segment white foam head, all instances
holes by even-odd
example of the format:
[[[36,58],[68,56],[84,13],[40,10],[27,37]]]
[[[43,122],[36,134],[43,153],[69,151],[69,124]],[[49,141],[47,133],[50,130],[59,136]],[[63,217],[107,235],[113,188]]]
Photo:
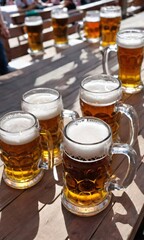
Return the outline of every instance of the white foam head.
[[[107,18],[112,18],[121,17],[122,13],[121,11],[121,7],[119,6],[103,6],[102,8],[101,6],[100,13],[100,17]]]
[[[43,22],[41,16],[29,16],[31,17],[26,17],[25,20],[25,25],[28,26],[34,26],[41,25]]]
[[[64,19],[69,17],[67,8],[56,8],[52,10],[51,13],[51,17],[57,19]]]
[[[55,117],[60,114],[63,108],[61,96],[60,98],[59,95],[54,94],[50,92],[43,91],[39,91],[31,94],[25,94],[24,101],[22,101],[22,109],[25,111],[30,112],[36,116],[39,120],[47,120],[52,118]]]
[[[106,80],[104,79],[100,76],[97,77],[93,76],[95,77],[91,77],[91,79],[87,81],[86,79],[82,81],[81,86],[82,84],[82,88],[80,90],[80,98],[85,102],[91,104],[89,105],[98,106],[105,106],[110,105],[116,102],[121,99],[122,95],[122,91],[120,83],[118,80],[111,81],[110,78]]]
[[[4,142],[8,144],[15,145],[20,145],[25,144],[30,142],[39,136],[39,131],[37,127],[35,125],[36,121],[34,117],[30,115],[25,113],[23,114],[15,112],[11,112],[13,113],[7,114],[1,119],[0,124],[0,139]]]
[[[116,41],[118,46],[125,48],[139,48],[144,46],[144,32],[140,31],[136,29],[131,29],[127,30],[123,30],[119,32],[118,32]]]
[[[71,156],[78,159],[78,160],[87,161],[92,161],[95,159],[100,158],[108,154],[112,139],[111,138],[111,131],[107,124],[106,124],[102,121],[100,119],[92,118],[81,118],[69,123],[65,128],[64,132],[64,136],[63,143],[65,151]]]
[[[100,20],[100,18],[99,11],[88,11],[86,12],[85,21],[90,22],[99,22]]]

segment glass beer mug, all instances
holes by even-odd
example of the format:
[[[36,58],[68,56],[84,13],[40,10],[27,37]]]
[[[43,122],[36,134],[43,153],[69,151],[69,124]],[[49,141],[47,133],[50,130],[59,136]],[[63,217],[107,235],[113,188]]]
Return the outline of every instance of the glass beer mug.
[[[107,47],[108,45],[112,45],[116,43],[116,35],[119,29],[122,16],[121,7],[119,6],[103,6],[102,8],[101,6],[100,13],[101,31],[101,46],[103,47]]]
[[[99,118],[103,120],[108,124],[109,124],[112,130],[113,138],[113,142],[121,142],[119,134],[119,130],[121,123],[121,119],[123,113],[128,120],[129,124],[129,132],[127,138],[127,144],[133,145],[137,138],[139,125],[138,117],[136,112],[134,108],[130,105],[122,103],[122,93],[121,82],[117,79],[111,76],[106,75],[102,74],[100,75],[96,75],[87,77],[81,82],[80,91],[80,105],[83,116],[91,116]]]
[[[53,9],[51,12],[52,23],[53,31],[54,36],[55,44],[57,47],[63,47],[61,48],[68,46],[68,21],[69,17],[68,10],[67,8],[61,8],[60,7]]]
[[[79,118],[67,124],[64,129],[63,136],[63,165],[64,183],[62,195],[62,204],[71,212],[77,215],[84,216],[91,216],[96,214],[100,212],[106,208],[109,204],[112,196],[111,191],[114,190],[120,190],[126,188],[133,180],[135,175],[136,163],[136,153],[132,147],[126,144],[112,144],[112,135],[111,130],[108,124],[98,118],[88,117],[83,118]],[[128,161],[128,166],[125,170],[125,177],[121,179],[122,183],[121,185],[112,175],[112,156],[116,154],[120,154],[125,155],[124,161]]]
[[[53,155],[54,165],[57,165],[61,163],[62,158],[61,153],[62,135],[62,131],[65,121],[69,121],[74,119],[78,117],[78,113],[74,111],[70,110],[63,109],[62,97],[61,97],[60,93],[56,90],[48,88],[36,88],[28,91],[28,92],[23,93],[21,106],[24,111],[30,112],[35,115],[38,119],[41,127],[41,130],[45,136],[45,131],[49,132],[51,136],[53,144],[53,148],[51,154]],[[42,142],[44,146],[45,144],[46,146],[47,142],[44,138]],[[46,151],[45,154],[47,154]]]
[[[117,52],[117,56],[119,65],[118,74],[118,78],[121,80],[122,84],[123,91],[129,94],[137,93],[143,89],[143,83],[141,77],[141,68],[143,60],[144,42],[144,34],[141,30],[135,29],[126,29],[118,32],[117,35],[116,41],[117,45],[114,47],[110,47],[106,49],[105,49],[104,53],[103,66],[105,72],[110,75],[110,71],[108,63],[109,56],[111,52]]]
[[[82,23],[80,22],[79,21],[78,29],[78,33],[83,40],[86,40],[91,43],[95,43],[99,42],[100,38],[100,14],[98,10],[90,10],[92,11],[87,11],[85,14],[85,16]]]
[[[28,43],[29,47],[28,51],[31,55],[42,54],[43,54],[43,38],[42,34],[43,28],[43,22],[41,16],[29,16],[25,18],[25,31],[27,32],[28,36]]]
[[[47,145],[45,150],[49,151],[49,155],[45,158],[42,153],[44,149],[41,143],[41,135],[40,130],[39,123],[35,116],[29,113],[21,111],[15,111],[5,114],[0,120],[0,136],[1,160],[3,161],[4,165],[3,178],[6,184],[14,188],[21,189],[29,188],[34,185],[41,180],[44,174],[43,169],[47,169],[51,168],[51,157],[50,153],[51,143],[49,137],[47,137]]]

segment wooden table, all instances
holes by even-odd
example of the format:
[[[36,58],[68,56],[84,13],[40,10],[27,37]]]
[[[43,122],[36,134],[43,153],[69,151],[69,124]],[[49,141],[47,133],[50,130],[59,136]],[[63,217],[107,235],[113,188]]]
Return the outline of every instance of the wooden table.
[[[136,175],[134,180],[131,184],[125,191],[117,192],[113,192],[113,197],[110,205],[102,212],[95,216],[86,218],[73,215],[64,208],[61,203],[62,177],[62,166],[60,165],[52,170],[45,172],[44,178],[35,186],[26,190],[18,190],[7,187],[2,178],[0,188],[0,208],[1,212],[0,235],[0,240],[4,239],[9,240],[95,240],[120,240],[133,239],[142,219],[144,216],[144,122],[143,118],[144,114],[144,90],[136,95],[124,96],[125,102],[134,106],[138,114],[140,125],[138,138],[135,143],[134,147],[138,155],[138,162]],[[102,56],[99,50],[96,46],[86,42],[82,42],[63,51],[47,59],[41,61],[30,66],[7,75],[0,77],[0,114],[2,116],[6,112],[20,109],[21,96],[26,91],[34,87],[46,87],[55,88],[60,91],[63,97],[64,107],[77,110],[81,114],[78,100],[80,81],[88,75],[103,73],[102,64]],[[129,25],[138,27],[138,22],[144,23],[144,12],[122,22],[122,28]],[[125,166],[122,158],[120,156],[115,163],[115,173],[121,176]],[[111,67],[117,66],[115,58],[110,60]],[[122,134],[125,135],[125,130],[128,126],[124,124]],[[0,168],[0,173],[2,176],[3,166],[1,161]],[[144,80],[144,71],[142,71],[142,77]]]

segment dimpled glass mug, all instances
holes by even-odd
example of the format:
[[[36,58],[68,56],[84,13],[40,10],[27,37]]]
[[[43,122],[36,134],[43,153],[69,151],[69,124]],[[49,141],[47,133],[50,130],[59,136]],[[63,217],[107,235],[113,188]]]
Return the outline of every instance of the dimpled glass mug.
[[[120,142],[122,141],[119,136],[119,131],[121,123],[121,118],[123,113],[127,117],[129,124],[129,132],[127,138],[127,144],[133,145],[137,138],[139,125],[138,117],[136,112],[134,108],[130,105],[122,103],[122,93],[121,82],[117,79],[113,77],[103,74],[98,75],[90,76],[82,80],[80,88],[80,104],[83,117],[84,116],[90,116],[97,117],[103,120],[108,124],[109,124],[112,130],[113,136],[113,142]]]
[[[129,94],[133,94],[138,92],[142,90],[143,88],[143,83],[141,77],[141,68],[143,60],[144,44],[144,32],[140,30],[136,29],[126,29],[118,32],[117,35],[116,40],[117,46],[107,48],[104,52],[104,57],[103,64],[104,72],[105,72],[109,75],[111,74],[110,71],[108,63],[109,61],[109,56],[111,52],[117,52],[118,64],[119,62],[118,77],[122,83],[122,87],[123,91]]]
[[[42,153],[44,149],[42,149],[40,128],[38,120],[32,114],[21,111],[14,111],[6,114],[0,119],[0,137],[1,159],[4,164],[3,178],[7,185],[11,186],[11,187],[19,189],[23,189],[28,188],[34,185],[41,180],[44,174],[43,169],[47,169],[51,168],[51,159],[50,152],[46,159]],[[47,137],[47,142],[51,144],[48,135]],[[47,145],[45,150],[49,151],[48,144]]]
[[[132,181],[134,179],[136,166],[136,159],[137,155],[133,148],[127,144],[122,144],[118,143],[112,144],[112,136],[111,129],[108,124],[98,118],[88,117],[83,118],[79,118],[75,120],[70,122],[65,126],[63,134],[63,165],[64,183],[62,195],[62,202],[65,207],[71,212],[77,215],[84,216],[91,216],[96,214],[100,212],[106,208],[109,204],[111,200],[111,190],[120,190],[127,187]],[[125,155],[124,161],[127,161],[128,163],[127,169],[125,169],[125,176],[122,180],[122,186],[113,176],[111,179],[112,173],[112,156],[115,154],[120,154]]]
[[[92,11],[87,11],[84,19],[84,30],[87,41],[94,43],[99,41],[100,39],[100,18],[99,11],[94,10]]]
[[[51,15],[53,31],[54,36],[55,44],[57,47],[63,47],[61,48],[68,46],[68,22],[69,16],[68,9],[66,8],[62,8],[56,7],[58,8],[54,8],[51,12]]]
[[[25,29],[28,35],[28,43],[29,47],[28,52],[32,55],[40,54],[44,53],[43,44],[43,37],[42,33],[43,29],[43,21],[41,17],[42,16],[30,16],[25,18]]]
[[[102,6],[100,10],[100,14],[101,28],[101,46],[103,47],[107,47],[108,45],[112,45],[116,43],[116,35],[119,29],[122,16],[121,9],[121,7],[119,6]]]
[[[47,145],[47,139],[45,139],[45,131],[48,132],[51,137],[53,144],[53,148],[51,152],[52,158],[54,162],[54,166],[60,164],[62,159],[61,152],[62,135],[62,131],[64,124],[64,120],[68,121],[74,119],[78,116],[77,112],[70,110],[63,109],[62,97],[61,97],[60,93],[56,90],[48,88],[34,88],[24,93],[22,97],[22,101],[21,106],[24,111],[30,112],[35,115],[38,119],[41,127],[41,131],[43,134],[43,138],[42,143],[43,145]],[[44,155],[47,155],[47,151],[45,151]]]

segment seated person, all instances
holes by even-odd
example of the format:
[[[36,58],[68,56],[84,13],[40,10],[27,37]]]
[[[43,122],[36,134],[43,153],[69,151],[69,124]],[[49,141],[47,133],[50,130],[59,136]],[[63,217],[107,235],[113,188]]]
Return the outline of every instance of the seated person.
[[[69,10],[77,9],[76,8],[76,6],[74,2],[72,1],[74,0],[64,0],[64,7],[65,7]]]
[[[15,69],[10,67],[8,64],[8,60],[6,55],[6,51],[5,50],[2,42],[2,38],[9,38],[10,34],[9,35],[9,31],[3,19],[3,17],[0,9],[0,75],[3,75],[11,72],[15,70]]]
[[[41,9],[46,7],[46,5],[44,3],[40,2],[37,0],[16,0],[15,2],[20,12],[21,11],[28,11],[34,9]]]

